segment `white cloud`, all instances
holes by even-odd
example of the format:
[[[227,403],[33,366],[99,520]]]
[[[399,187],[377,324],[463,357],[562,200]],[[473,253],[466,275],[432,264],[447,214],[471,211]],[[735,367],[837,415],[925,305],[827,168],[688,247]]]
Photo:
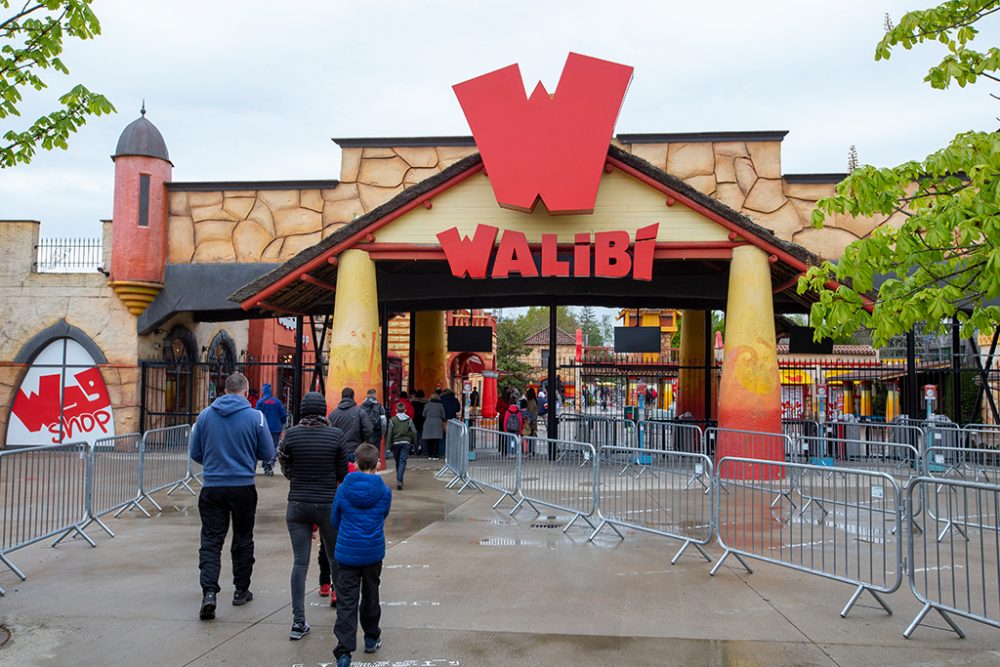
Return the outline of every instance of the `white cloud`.
[[[143,97],[170,150],[176,180],[337,178],[340,153],[329,137],[469,134],[450,85],[517,61],[529,90],[539,78],[553,92],[568,50],[633,64],[635,76],[618,123],[619,132],[789,129],[783,151],[783,168],[787,173],[843,171],[849,144],[857,144],[862,161],[885,165],[925,155],[960,130],[994,128],[997,108],[981,86],[966,90],[933,91],[920,80],[940,53],[935,45],[897,53],[888,63],[873,62],[874,45],[881,36],[883,11],[897,16],[920,3],[889,0],[876,6],[864,0],[846,0],[835,5],[789,1],[643,2],[637,0],[561,2],[475,2],[456,0],[280,3],[258,0],[175,0],[170,2],[97,0],[95,7],[104,29],[98,40],[70,45],[65,58],[73,75],[52,84],[48,101],[78,80],[110,96],[120,114],[93,120],[71,140],[70,150],[39,155],[34,164],[0,172],[0,218],[41,218],[44,236],[99,234],[98,220],[111,215],[113,166],[109,158],[121,129],[136,116]],[[985,45],[997,43],[999,22],[990,19],[978,41]],[[46,111],[46,101],[30,95],[24,118]]]

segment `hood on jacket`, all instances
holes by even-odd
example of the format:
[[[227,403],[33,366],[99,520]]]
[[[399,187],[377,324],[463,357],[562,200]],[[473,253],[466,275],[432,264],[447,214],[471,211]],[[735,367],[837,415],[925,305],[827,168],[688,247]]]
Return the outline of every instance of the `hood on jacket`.
[[[351,504],[358,508],[365,509],[373,507],[387,491],[385,484],[379,475],[358,472],[353,474],[349,474],[341,484],[344,494]]]
[[[336,410],[348,410],[357,406],[353,398],[343,398],[338,404]]]
[[[409,420],[409,416],[404,412],[397,412],[394,416],[402,421],[404,421]]]
[[[515,404],[510,404],[512,405],[509,405],[506,411],[509,413],[513,413],[518,414],[520,411],[519,407]]]
[[[240,411],[251,408],[251,406],[246,398],[241,395],[235,394],[223,394],[212,403],[211,408],[222,416],[227,417]]]
[[[271,383],[264,383],[262,387],[262,398],[269,398],[273,396],[272,387]]]

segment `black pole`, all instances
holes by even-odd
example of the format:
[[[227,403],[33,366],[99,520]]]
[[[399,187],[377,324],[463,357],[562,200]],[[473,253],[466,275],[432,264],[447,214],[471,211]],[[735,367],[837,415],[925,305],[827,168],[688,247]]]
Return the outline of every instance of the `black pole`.
[[[952,407],[953,419],[956,424],[963,424],[961,409],[961,353],[960,324],[956,318],[953,318],[951,325],[952,341],[951,339],[952,349]]]
[[[556,460],[556,447],[553,440],[558,438],[558,423],[556,411],[558,382],[556,377],[557,367],[556,351],[557,347],[557,312],[556,301],[554,297],[550,299],[549,326],[549,347],[547,397],[548,402],[547,419],[547,431],[549,439],[548,455],[550,460]]]
[[[705,345],[704,356],[704,417],[706,424],[712,418],[712,379],[714,360],[714,351],[712,345],[712,312],[710,308],[704,311],[705,324],[704,345]]]
[[[416,338],[415,321],[416,311],[410,311],[409,316],[409,336],[408,355],[407,382],[408,392],[412,395],[416,388],[414,384],[414,370],[415,356]]]
[[[139,433],[145,433],[145,428],[147,405],[147,395],[148,367],[146,361],[140,362],[140,394],[139,417]]]
[[[291,397],[291,411],[295,424],[299,419],[299,409],[302,397],[303,359],[303,335],[304,317],[300,315],[296,316],[295,335],[295,343],[293,365],[293,383]]]
[[[382,373],[382,402],[388,414],[394,414],[394,411],[389,408],[389,396],[388,361],[389,357],[388,348],[388,331],[390,310],[388,302],[383,302],[380,313],[380,326],[381,330],[380,345],[380,350]]]
[[[920,411],[919,400],[919,389],[917,385],[915,344],[915,335],[912,329],[906,335],[906,365],[907,387],[907,411],[911,419],[919,420],[923,418]]]

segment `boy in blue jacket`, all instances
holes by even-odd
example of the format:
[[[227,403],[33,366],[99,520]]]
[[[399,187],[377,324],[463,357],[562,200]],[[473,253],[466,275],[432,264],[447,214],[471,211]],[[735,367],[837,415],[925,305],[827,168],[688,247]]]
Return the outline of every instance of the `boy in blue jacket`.
[[[288,416],[286,408],[278,398],[273,395],[271,383],[264,383],[262,389],[263,395],[256,403],[255,408],[265,416],[273,443],[277,447]],[[265,461],[263,463],[265,475],[273,477],[273,469],[274,461]]]
[[[334,555],[339,567],[336,590],[338,594],[337,615],[334,632],[338,644],[333,652],[337,659],[337,667],[348,667],[351,663],[351,655],[356,649],[356,637],[359,614],[364,637],[364,653],[375,653],[381,644],[379,589],[381,569],[385,553],[384,522],[390,510],[392,492],[376,472],[379,459],[379,449],[365,442],[356,448],[355,457],[359,472],[348,475],[338,488],[331,511],[331,524],[338,534]]]

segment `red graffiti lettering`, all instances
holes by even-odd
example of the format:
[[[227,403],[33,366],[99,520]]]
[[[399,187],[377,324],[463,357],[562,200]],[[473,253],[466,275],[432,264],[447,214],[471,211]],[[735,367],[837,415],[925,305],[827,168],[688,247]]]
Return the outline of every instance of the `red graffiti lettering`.
[[[58,436],[61,416],[63,432],[75,430],[89,432],[98,427],[107,432],[104,427],[110,420],[110,399],[99,369],[95,367],[83,370],[72,376],[78,385],[67,385],[60,390],[61,375],[57,373],[41,376],[38,381],[39,387],[38,392],[25,393],[23,388],[18,390],[11,410],[29,432],[36,433],[45,429]],[[62,403],[60,406],[60,393],[62,393]]]

